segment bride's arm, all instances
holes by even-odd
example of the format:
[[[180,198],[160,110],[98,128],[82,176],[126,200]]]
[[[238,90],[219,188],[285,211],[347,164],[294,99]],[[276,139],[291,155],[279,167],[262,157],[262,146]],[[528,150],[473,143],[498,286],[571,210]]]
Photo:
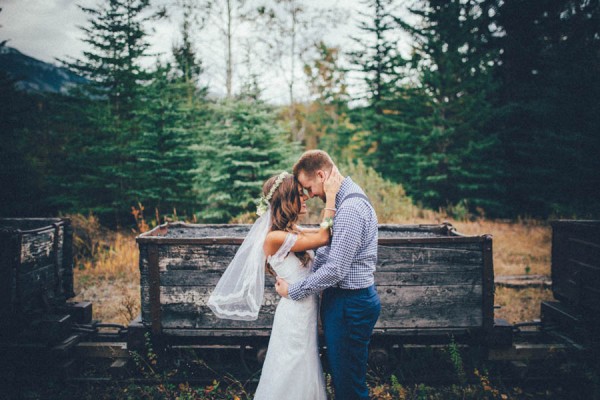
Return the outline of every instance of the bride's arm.
[[[330,237],[329,228],[322,228],[315,232],[306,232],[302,231],[296,235],[298,235],[297,239],[290,251],[295,252],[314,249],[328,244]],[[275,254],[282,245],[289,232],[284,231],[272,231],[267,236],[263,247],[266,255],[269,256]]]
[[[316,249],[322,246],[329,244],[330,238],[330,228],[320,228],[318,229],[302,230],[298,233],[298,237],[294,245],[290,251],[295,252]],[[323,219],[333,218],[335,214],[335,198],[341,184],[342,177],[336,169],[325,182],[326,201]],[[287,232],[283,231],[272,231],[267,236],[263,247],[266,255],[269,256],[275,254],[284,242]]]
[[[303,227],[298,227],[299,231],[306,233],[315,233],[319,231],[320,229],[321,228]]]
[[[298,233],[298,238],[290,251],[295,252],[316,249],[322,246],[329,244],[330,238],[330,228],[320,228],[318,229],[309,231],[303,230]],[[288,233],[289,232],[277,230],[279,231],[272,231],[267,234],[263,248],[266,255],[269,256],[275,254],[282,245]],[[334,215],[334,211],[326,210],[325,217],[331,217]]]

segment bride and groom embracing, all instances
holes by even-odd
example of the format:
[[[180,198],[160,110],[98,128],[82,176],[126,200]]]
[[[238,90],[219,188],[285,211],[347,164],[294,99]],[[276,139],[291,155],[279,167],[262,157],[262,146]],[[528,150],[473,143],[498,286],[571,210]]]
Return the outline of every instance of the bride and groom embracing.
[[[378,226],[375,211],[361,188],[348,177],[342,176],[328,154],[319,150],[311,150],[304,153],[293,167],[293,175],[283,172],[265,181],[258,209],[259,216],[208,300],[208,305],[218,317],[242,320],[256,320],[263,299],[265,267],[277,275],[276,290],[282,297],[276,309],[266,357],[255,396],[256,400],[296,399],[301,400],[327,399],[322,368],[319,360],[317,321],[320,295],[320,312],[324,334],[327,358],[337,400],[369,399],[366,381],[368,346],[381,306],[374,284],[374,274],[377,257]],[[305,201],[315,195],[325,202],[324,219],[319,228],[302,228],[297,224],[299,217],[307,212]]]

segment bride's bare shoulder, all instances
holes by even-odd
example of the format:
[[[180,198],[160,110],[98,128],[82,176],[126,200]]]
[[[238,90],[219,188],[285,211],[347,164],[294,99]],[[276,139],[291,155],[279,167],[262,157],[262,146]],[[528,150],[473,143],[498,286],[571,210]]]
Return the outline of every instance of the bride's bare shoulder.
[[[281,246],[285,240],[287,232],[279,230],[275,230],[268,233],[265,239],[264,245],[263,247],[264,251],[267,256],[275,254]]]

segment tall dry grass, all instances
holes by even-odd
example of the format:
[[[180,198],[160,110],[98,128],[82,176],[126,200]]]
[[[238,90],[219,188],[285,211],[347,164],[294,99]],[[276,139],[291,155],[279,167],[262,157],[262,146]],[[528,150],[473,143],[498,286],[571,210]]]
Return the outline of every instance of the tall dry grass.
[[[536,287],[531,287],[519,289],[514,288],[500,287],[495,287],[494,303],[498,308],[494,312],[495,318],[501,318],[506,320],[512,324],[520,322],[532,321],[540,318],[541,306],[541,301],[546,301],[553,300],[552,290],[548,288]]]
[[[74,285],[76,296],[73,301],[89,301],[93,303],[93,318],[100,321],[122,324],[126,325],[140,313],[140,288],[139,253],[137,245],[135,241],[136,231],[110,231],[101,226],[97,218],[92,215],[70,215],[74,230]]]
[[[470,235],[488,233],[493,235],[494,269],[496,275],[511,275],[534,274],[549,275],[551,259],[551,239],[552,233],[550,225],[546,222],[527,219],[528,220],[506,221],[477,220],[472,222],[468,221],[451,221],[459,232]]]

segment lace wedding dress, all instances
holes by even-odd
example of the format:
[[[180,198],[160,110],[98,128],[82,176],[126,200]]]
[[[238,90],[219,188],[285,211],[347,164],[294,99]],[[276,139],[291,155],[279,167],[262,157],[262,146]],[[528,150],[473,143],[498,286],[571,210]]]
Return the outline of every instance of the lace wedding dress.
[[[325,385],[322,368],[318,353],[318,334],[317,327],[318,299],[317,295],[311,295],[300,301],[296,301],[282,297],[276,309],[267,352],[260,379],[254,399],[259,400],[326,400]],[[277,253],[268,259],[269,263],[278,275],[290,284],[303,279],[310,273],[310,265],[304,267],[294,253],[289,252],[297,239],[297,235],[289,233]]]

